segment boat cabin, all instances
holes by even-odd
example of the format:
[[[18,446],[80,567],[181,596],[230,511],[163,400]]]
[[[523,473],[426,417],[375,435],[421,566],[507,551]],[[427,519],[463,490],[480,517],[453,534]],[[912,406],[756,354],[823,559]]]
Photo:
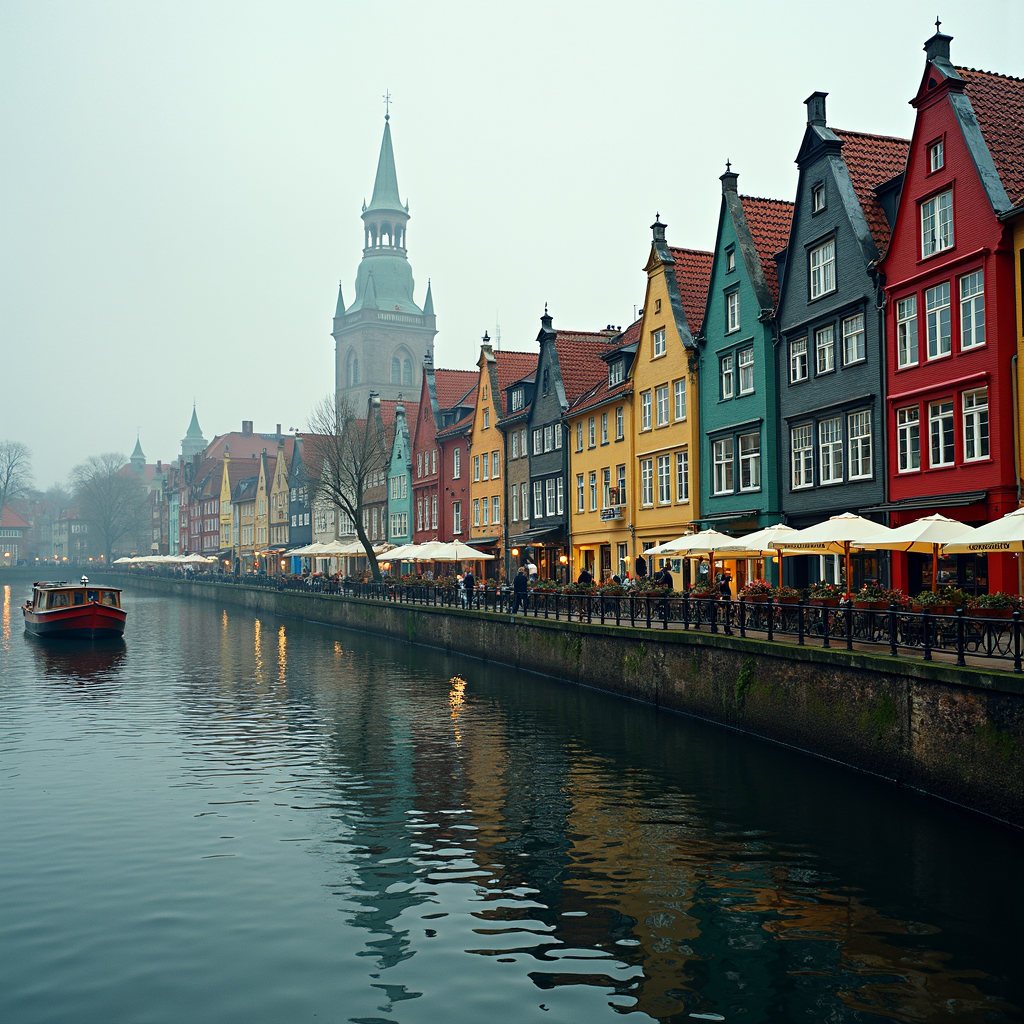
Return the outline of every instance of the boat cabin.
[[[120,590],[111,588],[70,584],[66,582],[36,582],[33,586],[32,608],[37,612],[41,612],[96,603],[120,609]]]

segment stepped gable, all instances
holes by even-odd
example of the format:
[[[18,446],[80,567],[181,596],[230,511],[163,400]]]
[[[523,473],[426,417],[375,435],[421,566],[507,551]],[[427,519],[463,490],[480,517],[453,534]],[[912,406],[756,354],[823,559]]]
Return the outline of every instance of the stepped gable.
[[[888,247],[891,229],[883,210],[874,193],[876,187],[904,172],[910,145],[909,140],[892,137],[832,129],[843,142],[841,154],[846,164],[855,192],[864,212],[870,230],[880,254],[884,254]]]
[[[967,84],[966,91],[977,118],[979,126],[1011,203],[1019,204],[1024,198],[1024,79],[968,68],[957,67],[957,71]]]
[[[777,304],[779,295],[778,270],[774,255],[788,246],[794,207],[793,202],[748,196],[740,196],[745,218],[758,254],[766,282],[769,288],[773,303]]]
[[[611,388],[608,382],[608,364],[603,359],[600,364],[603,375],[596,385],[578,395],[571,403],[565,415],[570,416],[604,404],[618,396],[632,392],[632,380],[628,377]],[[606,347],[606,351],[611,352],[638,342],[640,338],[642,322],[641,316],[622,333],[613,339]]]
[[[479,382],[479,372],[475,370],[460,370],[438,369],[434,371],[435,385],[435,390],[439,408],[443,410],[474,403],[474,396]]]
[[[675,261],[674,270],[683,308],[691,335],[697,336],[702,324],[710,281],[714,253],[669,246],[669,251]]]

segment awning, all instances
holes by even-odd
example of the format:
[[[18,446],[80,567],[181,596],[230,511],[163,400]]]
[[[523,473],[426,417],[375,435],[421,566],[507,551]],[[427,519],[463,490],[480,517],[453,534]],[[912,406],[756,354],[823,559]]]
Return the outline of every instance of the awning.
[[[894,512],[941,507],[958,507],[970,505],[985,501],[987,497],[987,490],[976,491],[908,498],[863,508],[860,512]]]
[[[728,512],[717,515],[710,515],[701,517],[690,522],[699,523],[722,522],[750,519],[754,519],[764,513],[762,509],[751,509],[742,511],[732,512]]]
[[[471,538],[471,542],[473,547],[488,546],[493,546],[501,543],[501,539],[500,535],[495,537],[475,538]]]
[[[513,543],[520,546],[524,545],[529,546],[546,537],[565,534],[565,526],[547,527],[533,529],[525,532],[512,538]]]

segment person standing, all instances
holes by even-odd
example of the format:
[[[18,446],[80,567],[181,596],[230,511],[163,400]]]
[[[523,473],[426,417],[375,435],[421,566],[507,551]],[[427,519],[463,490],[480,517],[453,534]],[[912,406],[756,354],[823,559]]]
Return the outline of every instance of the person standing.
[[[530,582],[537,582],[538,578],[538,567],[533,563],[532,559],[528,559],[525,568]]]
[[[465,604],[467,607],[472,608],[475,589],[475,580],[472,570],[467,570],[463,577],[463,581]]]
[[[525,616],[528,610],[528,599],[529,595],[528,586],[528,580],[526,569],[521,566],[516,575],[513,582],[513,601],[512,616],[516,615],[521,606]]]
[[[577,582],[579,585],[588,586],[593,583],[593,576],[585,565],[579,576]]]

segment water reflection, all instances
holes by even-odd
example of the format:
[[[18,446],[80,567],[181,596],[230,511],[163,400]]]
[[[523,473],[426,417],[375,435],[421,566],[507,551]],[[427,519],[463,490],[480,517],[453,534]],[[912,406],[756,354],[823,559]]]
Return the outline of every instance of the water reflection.
[[[127,649],[124,639],[120,637],[91,641],[41,637],[25,632],[24,637],[26,644],[32,652],[38,670],[43,677],[53,680],[78,684],[83,683],[110,683],[116,679],[125,661]]]

